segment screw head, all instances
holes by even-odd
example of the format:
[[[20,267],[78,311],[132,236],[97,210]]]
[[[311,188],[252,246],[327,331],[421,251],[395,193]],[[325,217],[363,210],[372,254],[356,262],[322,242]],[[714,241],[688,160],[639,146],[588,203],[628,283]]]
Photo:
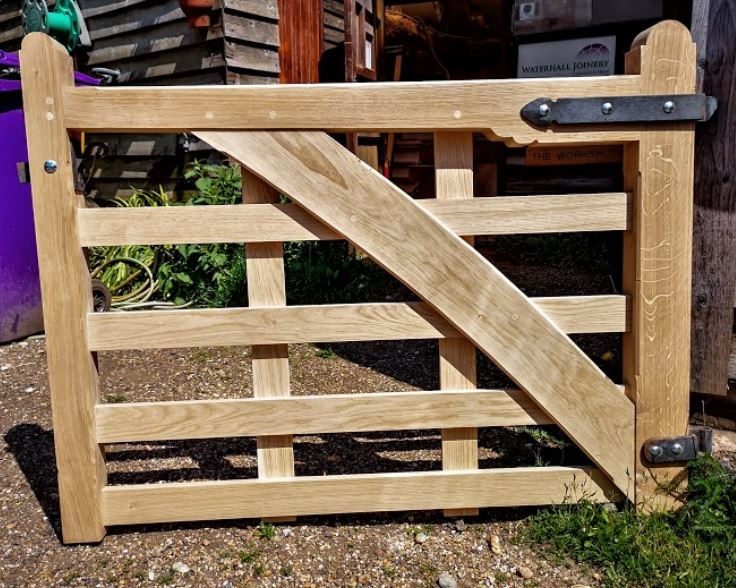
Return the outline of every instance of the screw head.
[[[657,445],[653,445],[649,447],[649,453],[650,457],[655,458],[660,457],[663,453],[663,449],[661,446]]]
[[[58,168],[58,165],[56,161],[52,160],[46,160],[44,163],[44,171],[49,174],[52,174],[56,172]]]
[[[541,117],[546,117],[549,115],[550,111],[550,106],[547,104],[542,103],[539,107],[538,112]]]
[[[606,102],[602,104],[601,109],[601,110],[604,115],[608,115],[612,113],[614,109],[613,104],[610,102]]]
[[[684,449],[684,447],[679,443],[674,443],[671,448],[671,453],[674,455],[679,455],[683,453]]]
[[[668,114],[673,112],[675,109],[675,104],[673,101],[669,100],[663,103],[663,111]]]

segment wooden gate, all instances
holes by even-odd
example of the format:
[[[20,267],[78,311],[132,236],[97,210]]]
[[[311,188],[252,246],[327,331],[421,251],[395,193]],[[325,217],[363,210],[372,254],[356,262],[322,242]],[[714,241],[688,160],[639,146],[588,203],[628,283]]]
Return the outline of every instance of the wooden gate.
[[[688,32],[680,23],[664,22],[643,34],[627,57],[627,75],[614,77],[303,86],[74,88],[71,60],[61,46],[41,34],[28,35],[22,49],[22,71],[43,296],[64,541],[100,541],[109,525],[138,523],[439,508],[451,514],[475,512],[478,507],[551,504],[577,493],[595,501],[626,498],[645,508],[670,507],[675,499],[662,488],[681,475],[682,467],[647,468],[640,455],[646,439],[684,434],[687,428],[693,149],[693,122],[629,123],[538,130],[522,120],[519,109],[537,97],[608,97],[693,93],[695,82],[695,51]],[[109,132],[193,132],[244,167],[244,205],[139,209],[86,209],[74,189],[68,130]],[[93,314],[83,248],[96,245],[203,243],[247,243],[249,308]],[[253,345],[254,399],[100,404],[94,351],[203,346]],[[624,231],[624,295],[529,299],[471,246],[474,235],[587,231]],[[626,192],[589,195],[472,198],[472,135],[473,130],[510,144],[624,144]],[[289,343],[435,338],[440,340],[441,391],[289,397]],[[316,306],[285,306],[282,241],[346,238],[415,292],[423,302]],[[227,436],[257,436],[259,480],[106,486],[104,443],[210,438]],[[294,477],[292,434],[442,428],[443,472]],[[416,202],[329,137],[326,132],[433,131],[437,158],[437,200]],[[557,423],[596,466],[478,469],[477,427]],[[624,332],[624,383],[614,385],[568,337],[566,333]],[[477,390],[475,347],[501,367],[519,387],[514,390]],[[59,164],[55,174],[43,170],[49,159]],[[294,204],[278,204],[277,192],[288,195]]]

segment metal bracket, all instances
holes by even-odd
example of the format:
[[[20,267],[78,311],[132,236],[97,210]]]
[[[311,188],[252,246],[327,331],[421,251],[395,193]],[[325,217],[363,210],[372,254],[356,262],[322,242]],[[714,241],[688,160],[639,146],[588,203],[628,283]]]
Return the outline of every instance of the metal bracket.
[[[580,98],[560,98],[556,100],[542,97],[527,104],[520,110],[521,118],[532,125],[539,127],[547,127],[553,125],[606,124],[611,123],[707,121],[711,118],[717,107],[717,101],[714,97],[701,94],[691,95],[665,95]]]
[[[686,436],[648,440],[644,443],[643,452],[645,459],[652,464],[667,464],[691,461],[697,459],[699,453],[712,453],[712,429],[700,429],[697,433]]]
[[[18,179],[19,183],[24,184],[30,184],[30,177],[29,162],[24,161],[22,162],[17,162],[16,166],[17,170]]]

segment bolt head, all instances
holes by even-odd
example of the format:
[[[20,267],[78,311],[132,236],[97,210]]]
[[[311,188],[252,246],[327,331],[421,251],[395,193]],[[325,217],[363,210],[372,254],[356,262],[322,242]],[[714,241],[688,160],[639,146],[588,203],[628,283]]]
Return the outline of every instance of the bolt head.
[[[678,455],[682,454],[684,450],[683,446],[679,443],[674,443],[671,448],[671,453],[674,455]]]
[[[663,103],[663,111],[668,114],[673,112],[675,109],[675,104],[673,101],[669,100]]]
[[[610,102],[606,102],[602,104],[601,109],[601,110],[604,115],[608,115],[612,113],[614,109],[613,104]]]
[[[49,174],[52,174],[56,172],[58,168],[58,165],[56,161],[52,160],[46,160],[44,163],[44,171]]]
[[[650,457],[654,458],[659,457],[663,454],[663,449],[661,446],[657,445],[653,445],[649,447],[649,453]]]
[[[545,117],[549,115],[550,111],[550,106],[547,104],[541,104],[539,107],[538,112],[541,117]]]

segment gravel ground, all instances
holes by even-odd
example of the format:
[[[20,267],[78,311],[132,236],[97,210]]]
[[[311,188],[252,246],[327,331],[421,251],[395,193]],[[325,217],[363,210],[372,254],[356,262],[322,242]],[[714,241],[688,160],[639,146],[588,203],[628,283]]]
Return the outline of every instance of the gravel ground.
[[[486,511],[461,523],[432,512],[301,518],[293,523],[277,525],[272,539],[270,527],[258,527],[258,521],[114,528],[100,545],[64,547],[59,540],[59,523],[44,340],[31,340],[0,347],[0,432],[3,442],[0,463],[0,586],[65,586],[436,586],[441,573],[449,573],[459,586],[596,586],[595,573],[575,565],[551,565],[527,546],[514,544],[519,523],[530,511],[522,509]],[[193,350],[132,351],[99,354],[103,394],[107,402],[192,398],[250,396],[249,351],[243,347]],[[331,350],[302,344],[290,348],[294,394],[406,390],[436,386],[436,345],[426,342],[335,346]],[[110,484],[256,477],[254,442],[247,439],[226,440],[111,446],[108,455]],[[294,439],[297,475],[440,469],[439,434],[436,430],[383,434],[301,436]],[[582,463],[582,454],[524,430],[486,430],[481,433],[481,468],[538,463]],[[495,371],[484,364],[483,380],[493,384]],[[388,367],[398,363],[406,366],[402,379]]]

